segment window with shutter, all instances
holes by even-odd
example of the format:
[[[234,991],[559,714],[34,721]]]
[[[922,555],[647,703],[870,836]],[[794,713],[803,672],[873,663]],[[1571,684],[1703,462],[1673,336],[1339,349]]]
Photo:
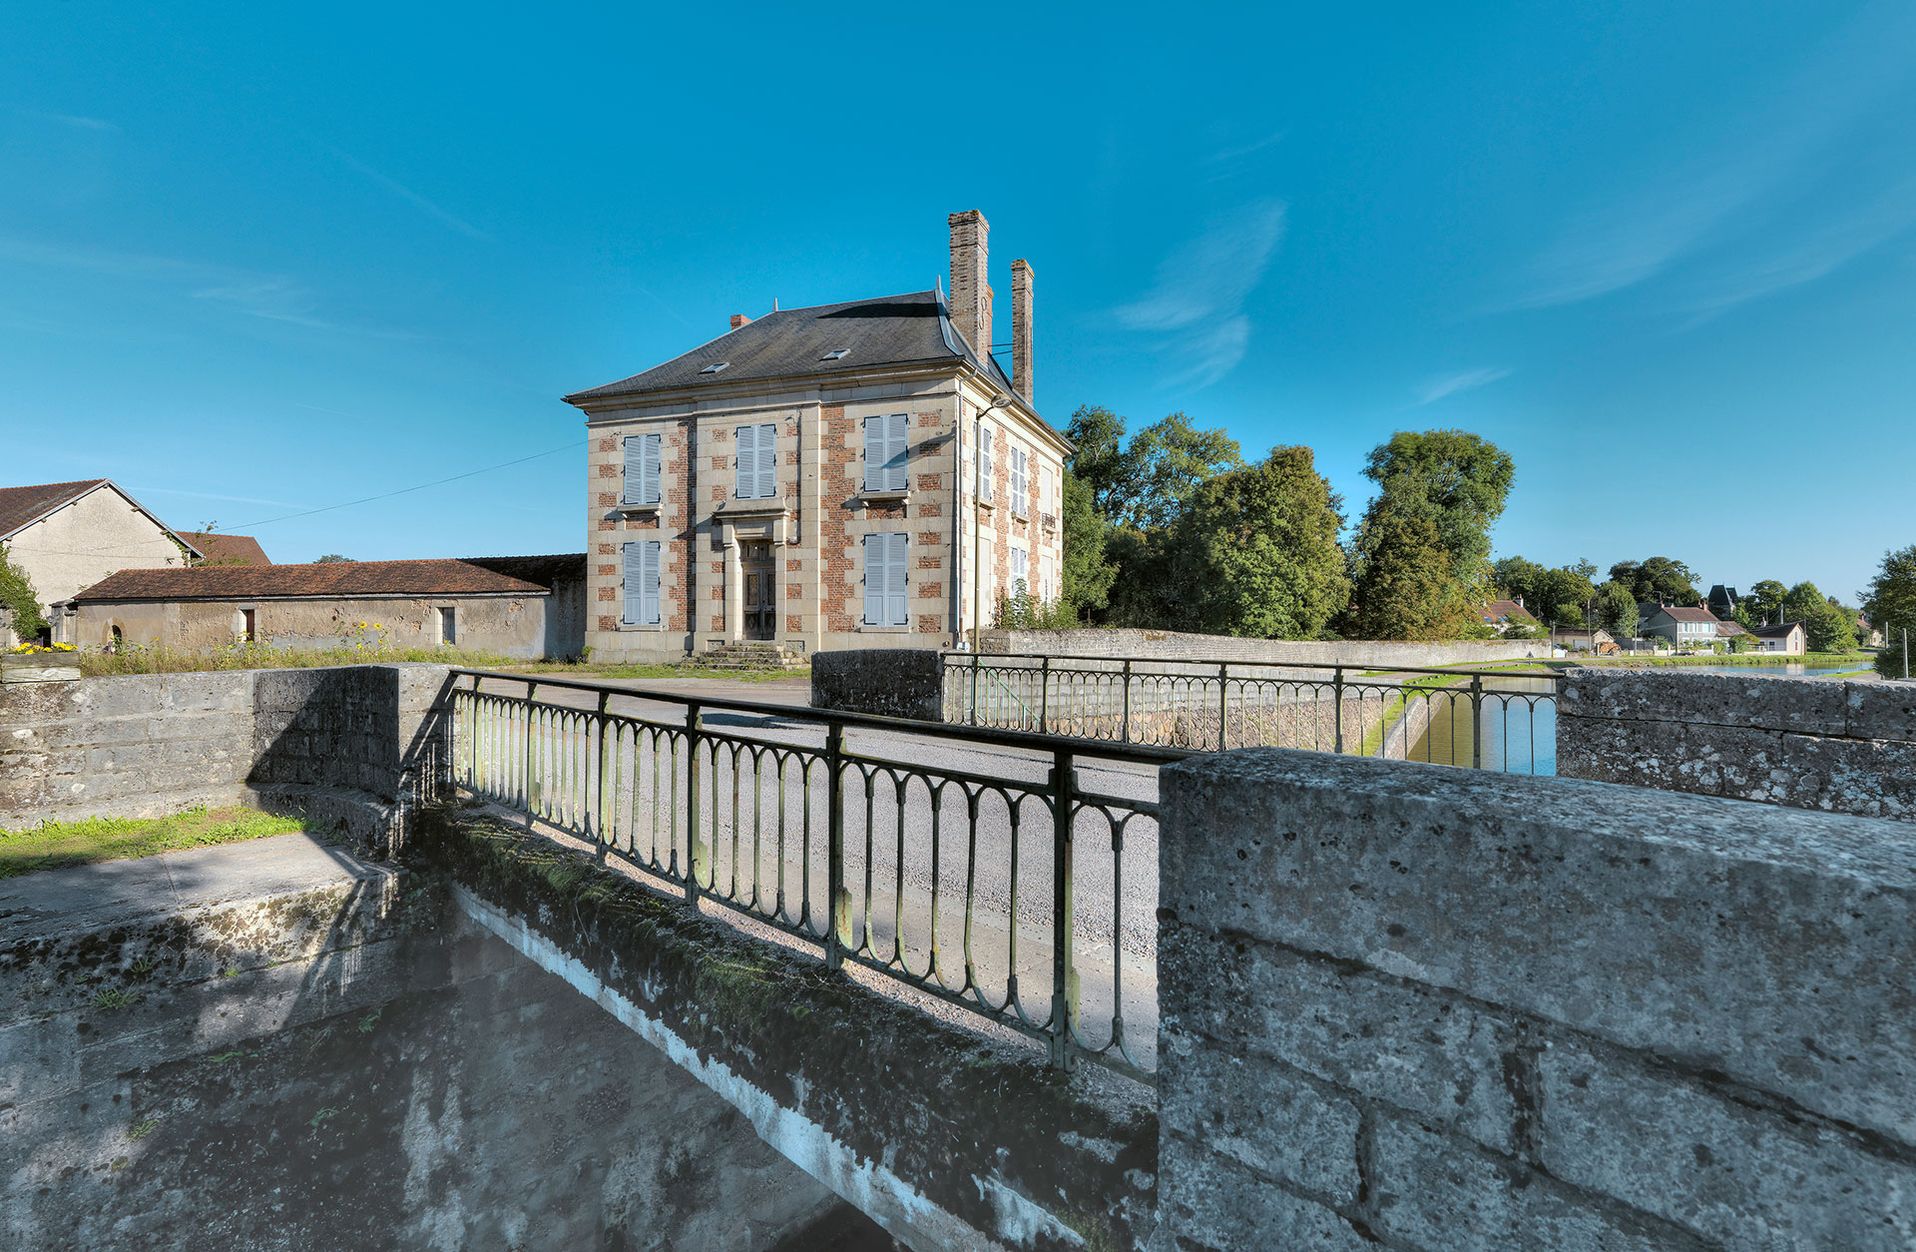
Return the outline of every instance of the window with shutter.
[[[872,492],[904,491],[908,489],[908,415],[903,413],[869,417],[863,420],[864,453],[865,459],[864,490]]]
[[[907,599],[907,585],[908,535],[904,533],[892,533],[885,536],[890,551],[888,561],[890,577],[886,589],[887,625],[902,626],[908,624]]]
[[[623,550],[623,598],[624,620],[627,625],[660,625],[660,543],[656,541],[638,541],[625,544]]]
[[[1010,550],[1010,558],[1011,576],[1014,582],[1014,595],[1018,588],[1015,584],[1024,583],[1023,589],[1028,594],[1030,590],[1028,564],[1028,553],[1026,549],[1014,546]]]
[[[1026,517],[1029,486],[1028,479],[1028,454],[1024,449],[1015,447],[1010,450],[1011,461],[1010,480],[1011,503],[1013,516],[1021,518]]]
[[[864,624],[876,626],[900,626],[907,625],[908,535],[904,533],[880,533],[866,535],[863,540],[864,565]]]
[[[978,427],[977,454],[977,477],[976,494],[981,501],[990,502],[993,498],[992,480],[993,476],[993,430],[981,423]]]
[[[737,473],[736,496],[741,499],[770,499],[776,494],[776,426],[771,424],[736,427],[737,452],[736,461]]]
[[[776,495],[777,462],[776,453],[776,426],[772,424],[763,424],[758,427],[758,444],[756,498],[769,499]]]
[[[623,502],[628,504],[652,505],[660,502],[660,476],[661,436],[656,434],[630,436],[624,440],[624,485]]]

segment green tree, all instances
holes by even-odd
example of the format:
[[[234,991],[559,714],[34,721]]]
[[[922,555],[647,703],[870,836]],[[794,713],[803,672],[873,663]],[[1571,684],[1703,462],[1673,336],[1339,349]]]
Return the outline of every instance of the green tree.
[[[1635,636],[1638,624],[1638,602],[1632,590],[1622,582],[1612,579],[1596,589],[1594,600],[1594,618],[1598,626],[1618,639],[1629,639]]]
[[[1107,536],[1112,527],[1095,509],[1091,488],[1068,469],[1062,478],[1062,507],[1063,553],[1061,599],[1079,622],[1108,607],[1110,589],[1118,569],[1106,556]]]
[[[1544,566],[1519,556],[1509,556],[1499,560],[1492,566],[1492,584],[1504,597],[1521,601],[1527,606],[1536,602],[1539,582],[1549,571]]]
[[[23,641],[32,641],[50,626],[42,612],[38,595],[26,573],[11,561],[9,550],[0,544],[0,614],[10,619],[11,630]]]
[[[322,555],[317,558],[315,563],[353,563],[355,559],[336,553]]]
[[[1863,594],[1864,610],[1873,626],[1885,632],[1885,646],[1877,655],[1875,664],[1879,673],[1889,678],[1902,678],[1906,668],[1916,674],[1916,657],[1906,659],[1904,653],[1904,631],[1916,632],[1916,544],[1885,553],[1877,574]]]
[[[1696,575],[1683,562],[1668,557],[1655,556],[1641,562],[1625,561],[1613,565],[1609,571],[1610,579],[1622,583],[1639,602],[1661,602],[1693,606],[1701,600],[1695,587]]]
[[[1784,598],[1782,609],[1785,621],[1799,621],[1804,625],[1808,650],[1818,652],[1851,652],[1856,648],[1853,617],[1848,617],[1812,583],[1804,581],[1791,588]]]
[[[1468,432],[1442,430],[1418,433],[1400,432],[1371,452],[1364,473],[1381,487],[1358,528],[1353,554],[1353,606],[1346,629],[1371,639],[1436,639],[1480,635],[1484,629],[1478,609],[1491,580],[1489,528],[1500,515],[1514,477],[1512,458],[1494,445]]]
[[[1171,566],[1179,586],[1185,624],[1200,631],[1266,638],[1319,638],[1350,600],[1346,559],[1337,539],[1343,523],[1338,499],[1326,479],[1315,471],[1310,448],[1281,446],[1256,465],[1219,474],[1199,486],[1170,534]]]
[[[1785,585],[1775,579],[1758,580],[1741,602],[1757,625],[1777,624],[1788,590]]]
[[[1196,488],[1216,474],[1243,467],[1240,446],[1221,429],[1199,429],[1180,411],[1140,430],[1125,443],[1123,419],[1100,407],[1084,407],[1075,412],[1065,432],[1077,446],[1070,468],[1092,488],[1096,510],[1114,525],[1149,532],[1171,525]]]

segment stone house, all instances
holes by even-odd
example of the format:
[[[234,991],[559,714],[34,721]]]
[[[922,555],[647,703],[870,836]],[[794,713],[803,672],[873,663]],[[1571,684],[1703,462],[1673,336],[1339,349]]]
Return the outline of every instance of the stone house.
[[[1757,651],[1793,655],[1804,655],[1807,651],[1807,638],[1805,629],[1800,621],[1776,625],[1759,626],[1750,631],[1757,641]]]
[[[55,610],[73,594],[124,568],[181,568],[202,554],[110,479],[98,479],[0,488],[0,545],[32,584],[44,615],[53,623],[53,639],[67,641],[59,632],[64,615]],[[0,642],[15,642],[5,624],[0,622]]]
[[[1639,610],[1639,634],[1663,639],[1678,648],[1708,648],[1719,640],[1718,619],[1707,608],[1693,606],[1659,605],[1644,604]]]
[[[1521,599],[1500,599],[1489,600],[1482,608],[1480,614],[1483,623],[1502,635],[1514,628],[1530,628],[1538,625],[1537,619],[1523,606]]]
[[[290,648],[329,648],[356,641],[402,648],[457,647],[527,659],[578,655],[583,617],[583,553],[569,556],[411,560],[256,566],[242,565],[124,570],[80,591],[65,605],[65,637],[86,649],[140,643],[198,652],[245,641]]]
[[[728,333],[639,374],[565,397],[585,414],[589,435],[586,529],[590,537],[588,642],[596,658],[667,660],[737,644],[774,645],[793,656],[832,648],[957,645],[992,625],[998,606],[1020,581],[1040,600],[1057,597],[1062,562],[1061,475],[1071,445],[1042,419],[1032,403],[1032,268],[1022,260],[1012,263],[1012,373],[992,358],[992,291],[988,279],[988,223],[974,210],[948,217],[952,297],[931,290],[732,318]]]

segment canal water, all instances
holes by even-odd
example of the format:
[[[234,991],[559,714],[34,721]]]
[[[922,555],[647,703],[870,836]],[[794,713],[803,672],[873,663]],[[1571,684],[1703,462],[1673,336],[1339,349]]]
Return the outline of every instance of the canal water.
[[[1415,760],[1469,766],[1480,750],[1482,768],[1522,774],[1553,775],[1557,772],[1555,679],[1539,675],[1486,679],[1480,721],[1481,745],[1472,742],[1469,692],[1461,688],[1439,689],[1427,701],[1415,700],[1405,712],[1411,733],[1396,739],[1397,745],[1409,740],[1408,750],[1398,747],[1388,753]],[[1859,664],[1809,665],[1799,661],[1770,664],[1670,667],[1675,672],[1701,674],[1820,677],[1857,671]]]

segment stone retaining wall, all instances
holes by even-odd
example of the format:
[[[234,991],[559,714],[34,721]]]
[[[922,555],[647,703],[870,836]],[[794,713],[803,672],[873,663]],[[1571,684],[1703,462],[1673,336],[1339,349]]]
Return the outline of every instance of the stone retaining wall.
[[[996,630],[983,633],[979,650],[986,655],[1079,656],[1160,661],[1194,661],[1281,662],[1314,665],[1441,667],[1550,656],[1548,641],[1463,641],[1429,642],[1321,640],[1272,640],[1136,629],[1077,629],[1069,630]]]
[[[1568,671],[1558,708],[1558,769],[1566,776],[1739,798],[1812,809],[1916,820],[1916,684],[1581,668]]]
[[[812,659],[811,705],[818,709],[935,721],[943,719],[942,661],[936,650],[898,648],[823,651]]]
[[[1916,833],[1903,824],[1564,779],[1534,779],[1265,749],[1196,758],[1164,771],[1160,890],[1160,1239],[1177,1248],[1906,1248],[1916,1241],[1916,853]]]
[[[197,805],[242,802],[305,809],[315,827],[337,827],[369,843],[390,843],[406,806],[432,792],[441,764],[441,723],[436,713],[449,671],[432,665],[372,665],[338,668],[133,675],[0,687],[0,829],[23,827],[45,820],[101,815],[149,817]]]

